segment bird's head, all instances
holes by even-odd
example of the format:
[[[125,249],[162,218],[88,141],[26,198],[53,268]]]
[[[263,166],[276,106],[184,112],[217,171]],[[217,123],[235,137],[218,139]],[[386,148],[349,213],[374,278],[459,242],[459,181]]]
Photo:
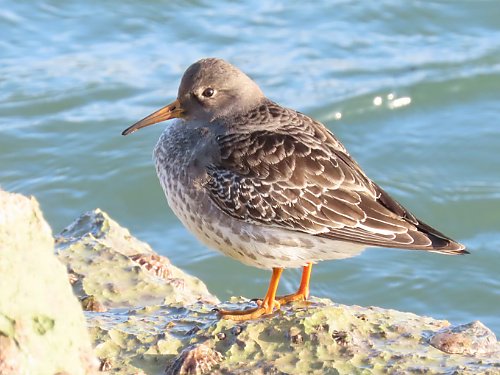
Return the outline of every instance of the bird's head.
[[[244,112],[258,105],[263,100],[264,96],[258,85],[245,74],[235,67],[222,59],[208,58],[192,64],[186,71],[183,76],[179,87],[177,99],[172,103],[162,108],[126,129],[122,134],[127,135],[144,127],[174,118],[181,118],[195,121],[210,122],[222,117],[234,115]]]

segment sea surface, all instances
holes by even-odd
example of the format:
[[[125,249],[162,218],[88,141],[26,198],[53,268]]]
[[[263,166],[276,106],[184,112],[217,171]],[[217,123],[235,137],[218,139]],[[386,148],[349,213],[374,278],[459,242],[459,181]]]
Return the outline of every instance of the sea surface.
[[[356,258],[318,264],[313,270],[311,295],[330,298],[340,303],[381,306],[446,319],[457,324],[479,319],[500,335],[500,3],[493,1],[318,1],[314,2],[262,1],[231,2],[213,1],[2,1],[0,13],[0,185],[7,190],[33,195],[39,200],[45,215],[56,234],[83,212],[99,207],[174,263],[205,281],[211,291],[223,299],[236,295],[263,297],[271,273],[242,265],[203,246],[180,224],[168,207],[156,177],[150,153],[166,124],[150,127],[128,137],[119,135],[124,128],[174,99],[182,72],[197,59],[209,56],[225,58],[253,77],[271,99],[310,115],[326,124],[343,142],[368,175],[422,219],[465,244],[472,254],[458,257],[402,250],[369,249]],[[293,292],[300,278],[300,270],[285,270],[279,292]]]

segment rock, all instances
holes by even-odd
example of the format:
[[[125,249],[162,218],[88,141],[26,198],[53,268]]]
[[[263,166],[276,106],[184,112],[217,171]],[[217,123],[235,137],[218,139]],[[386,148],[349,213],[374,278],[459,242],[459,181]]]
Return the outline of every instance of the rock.
[[[500,358],[500,349],[495,334],[488,328],[478,321],[453,327],[447,327],[439,331],[431,336],[429,341],[431,345],[447,353],[454,354],[476,355],[495,354]]]
[[[255,374],[365,374],[378,373],[401,374],[415,373],[436,374],[500,374],[499,344],[493,334],[479,322],[453,327],[449,322],[397,311],[373,307],[348,306],[317,298],[284,306],[271,316],[247,322],[234,322],[220,319],[213,308],[248,308],[256,306],[252,301],[237,297],[221,305],[200,280],[185,274],[144,243],[136,239],[99,209],[80,217],[57,237],[58,258],[67,265],[69,275],[60,272],[68,293],[70,283],[86,309],[85,315],[96,355],[100,358],[99,370],[112,374]],[[55,313],[66,314],[66,299],[77,305],[78,301],[68,295],[63,301],[54,302],[45,290],[34,289],[37,295],[23,298],[0,289],[0,305],[3,310],[5,300],[10,303],[9,311],[0,310],[0,374],[30,373],[33,365],[26,360],[26,352],[17,347],[28,348],[25,332],[46,338],[59,328],[59,318]],[[0,273],[10,266],[17,270],[6,275],[14,280],[27,279],[31,288],[43,288],[33,280],[49,272],[37,270],[38,263],[55,261],[51,254],[52,244],[48,227],[41,219],[36,202],[32,201],[15,215],[12,208],[7,210],[9,225],[5,226],[6,219],[0,214],[0,240],[15,249],[20,240],[25,241],[20,249],[38,249],[34,254],[10,250],[8,263],[0,256]],[[69,344],[63,336],[58,343],[30,349],[28,353],[40,351],[52,359],[69,360],[94,370],[88,346],[83,346],[79,363],[71,352],[78,344]],[[17,297],[41,304],[41,310],[35,314],[26,306],[15,307],[12,303]],[[60,367],[42,373],[80,373],[70,368]],[[30,317],[28,323],[12,318],[14,308],[18,315]],[[86,333],[79,332],[68,337],[85,337]],[[21,197],[23,204],[31,201]],[[50,267],[56,271],[60,265]],[[30,255],[16,259],[25,253]]]
[[[165,367],[168,374],[204,373],[204,369],[211,373],[245,374],[249,372],[268,374],[381,373],[400,374],[414,373],[437,374],[449,373],[472,374],[500,374],[500,359],[498,353],[477,353],[473,355],[451,355],[430,345],[426,337],[447,328],[451,328],[449,322],[397,311],[373,307],[348,306],[334,303],[327,299],[312,298],[309,302],[298,302],[285,306],[271,317],[248,322],[233,322],[219,319],[216,313],[210,310],[216,305],[198,304],[187,307],[177,307],[159,305],[129,310],[127,315],[95,314],[88,316],[97,345],[96,349],[100,357],[112,357],[115,364],[112,374],[132,374],[140,369],[148,374],[162,374]],[[252,303],[241,298],[233,300],[231,304],[225,304],[224,308],[251,307]],[[201,346],[200,353],[192,351]]]
[[[187,274],[171,264],[167,258],[155,253],[149,245],[133,237],[128,230],[119,225],[101,210],[97,209],[83,214],[56,236],[56,245],[59,259],[69,268],[74,291],[84,302],[91,296],[91,306],[99,306],[99,309],[141,306],[156,304],[174,304],[189,305],[199,301],[214,303],[218,302],[217,298],[209,293],[204,283],[197,278]]]
[[[35,198],[29,198],[0,190],[0,370],[0,374],[53,374],[57,373],[90,374],[96,370],[97,362],[93,354],[84,316],[77,298],[73,295],[65,268],[54,255],[54,244],[50,228],[44,219]]]
[[[347,306],[334,303],[326,299],[313,299],[308,302],[299,302],[285,306],[271,317],[243,323],[221,320],[211,309],[252,307],[252,303],[238,297],[220,307],[214,297],[210,296],[203,285],[200,289],[194,288],[191,279],[178,270],[164,257],[158,255],[146,244],[137,240],[99,209],[83,215],[61,233],[58,239],[59,255],[72,271],[75,289],[83,297],[92,295],[90,307],[97,300],[110,309],[105,312],[86,312],[97,354],[112,374],[191,374],[218,373],[245,374],[250,371],[256,374],[337,373],[341,374],[364,373],[384,373],[399,374],[416,373],[437,374],[458,372],[465,374],[491,374],[500,369],[498,356],[476,351],[473,356],[450,355],[429,344],[430,335],[451,328],[448,322],[401,312],[372,307]],[[117,290],[121,296],[114,296],[112,290]],[[126,311],[115,307],[129,307]],[[167,291],[166,284],[173,288]],[[171,294],[166,300],[165,293]]]
[[[165,375],[200,375],[210,373],[213,367],[223,360],[222,354],[205,344],[201,343],[190,346],[184,349],[174,360],[170,362],[165,371]]]

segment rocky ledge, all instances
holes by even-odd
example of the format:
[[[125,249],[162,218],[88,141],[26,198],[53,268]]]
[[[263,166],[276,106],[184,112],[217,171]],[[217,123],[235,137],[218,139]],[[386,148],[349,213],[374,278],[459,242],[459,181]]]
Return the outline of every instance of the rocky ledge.
[[[250,307],[252,302],[238,297],[221,305],[200,280],[183,272],[116,223],[104,212],[97,210],[83,214],[57,236],[55,256],[52,236],[35,199],[0,191],[0,374],[85,374],[100,373],[121,374],[245,374],[366,374],[379,373],[402,374],[500,374],[500,345],[493,333],[479,321],[453,327],[449,322],[381,308],[340,305],[326,299],[317,299],[286,306],[271,317],[243,323],[220,320],[212,309],[219,307]]]

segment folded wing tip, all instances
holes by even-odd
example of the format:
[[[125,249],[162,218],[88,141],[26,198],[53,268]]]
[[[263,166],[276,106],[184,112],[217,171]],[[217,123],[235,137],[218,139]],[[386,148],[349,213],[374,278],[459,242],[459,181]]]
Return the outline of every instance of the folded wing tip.
[[[431,250],[440,253],[450,255],[463,255],[470,254],[470,253],[463,244],[456,242],[452,240],[449,240],[448,245],[442,248],[438,248]]]

